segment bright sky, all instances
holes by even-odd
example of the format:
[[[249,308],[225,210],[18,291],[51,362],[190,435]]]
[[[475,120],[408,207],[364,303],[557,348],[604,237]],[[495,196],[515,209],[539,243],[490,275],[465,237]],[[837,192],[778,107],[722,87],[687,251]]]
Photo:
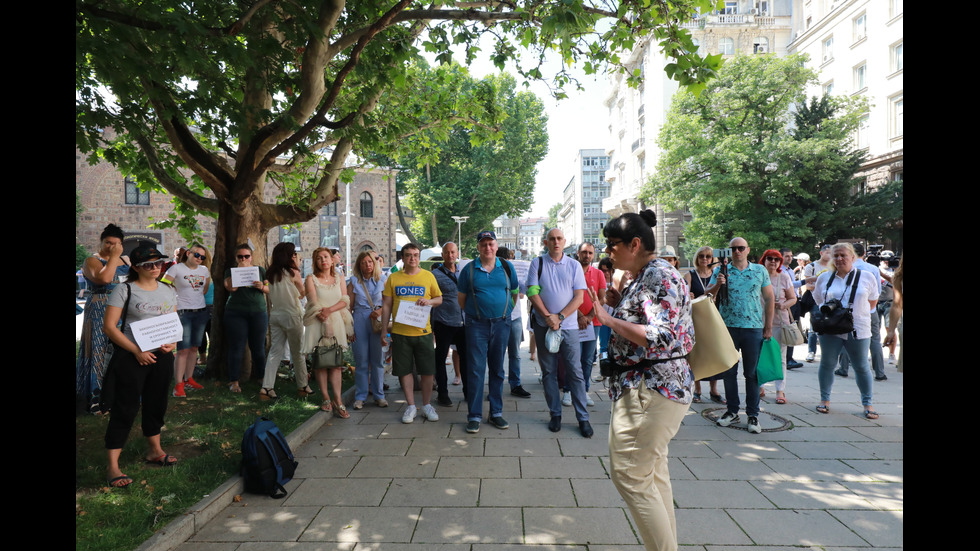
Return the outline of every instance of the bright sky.
[[[608,135],[607,109],[602,103],[610,88],[604,75],[587,76],[580,68],[575,68],[573,72],[586,90],[580,92],[570,88],[566,91],[569,97],[557,102],[551,95],[547,86],[539,82],[532,82],[529,89],[543,101],[548,117],[549,153],[537,166],[538,171],[535,189],[535,200],[530,212],[523,216],[546,217],[550,207],[561,201],[563,191],[573,174],[574,168],[572,164],[579,149],[605,149]],[[488,42],[479,56],[469,68],[472,75],[477,79],[498,71],[488,58],[492,48]],[[507,71],[520,80],[519,74],[510,66]],[[466,58],[461,54],[455,57],[460,62]],[[542,74],[549,75],[548,69],[543,69]],[[559,67],[558,63],[552,60],[553,67]],[[550,74],[556,73],[558,69],[552,69]]]

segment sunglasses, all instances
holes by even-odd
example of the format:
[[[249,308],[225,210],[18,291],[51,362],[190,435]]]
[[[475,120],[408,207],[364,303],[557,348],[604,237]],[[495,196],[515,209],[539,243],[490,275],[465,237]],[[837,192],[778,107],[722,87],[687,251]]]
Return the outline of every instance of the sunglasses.
[[[237,259],[240,260],[248,259],[251,258],[251,255],[237,255]]]
[[[161,269],[166,263],[166,261],[162,259],[158,259],[158,260],[142,262],[143,263],[136,264],[136,267],[146,270],[155,269]]]
[[[616,245],[625,242],[622,240],[613,240],[611,239],[606,241],[606,248],[609,249],[613,249]]]
[[[702,254],[698,255],[699,260],[700,259],[712,259],[713,257],[712,255],[708,254]]]
[[[735,251],[742,252],[743,252],[749,247],[745,246],[732,246],[731,249]]]
[[[763,259],[766,261],[780,262],[782,260],[780,257],[776,257],[770,256]]]
[[[191,254],[196,258],[200,260],[205,260],[205,255],[200,253],[192,252]]]

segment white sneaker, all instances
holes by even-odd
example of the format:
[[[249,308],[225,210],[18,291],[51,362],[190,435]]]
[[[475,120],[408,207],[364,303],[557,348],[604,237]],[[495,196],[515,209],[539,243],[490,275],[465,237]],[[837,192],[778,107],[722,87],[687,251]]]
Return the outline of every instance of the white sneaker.
[[[893,355],[889,355],[888,362],[888,364],[893,365],[895,364],[896,360],[895,356]]]
[[[747,429],[749,433],[760,434],[762,430],[758,420],[756,416],[749,416],[747,423]]]
[[[434,422],[439,420],[439,417],[433,406],[430,404],[426,404],[422,409],[422,416],[429,421]]]
[[[811,352],[809,352],[806,356],[805,362],[813,362],[815,358],[815,354]]]
[[[417,409],[415,405],[409,405],[406,409],[403,415],[402,420],[403,423],[408,424],[413,422],[417,414]]]
[[[363,408],[364,404],[364,402],[360,400],[356,400],[353,405],[353,409],[355,410],[359,410]]]
[[[595,406],[595,404],[591,396],[592,395],[587,395],[586,404],[588,406]]]
[[[562,405],[568,407],[572,405],[572,399],[571,394],[570,392],[567,392],[563,393]]]

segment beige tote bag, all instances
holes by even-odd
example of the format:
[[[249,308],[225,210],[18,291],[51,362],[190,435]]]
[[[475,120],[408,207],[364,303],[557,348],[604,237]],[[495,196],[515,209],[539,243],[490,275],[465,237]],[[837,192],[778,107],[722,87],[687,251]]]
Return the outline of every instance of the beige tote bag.
[[[701,380],[718,374],[729,369],[739,361],[739,354],[721,316],[711,299],[711,295],[702,295],[692,301],[692,316],[695,333],[695,345],[689,356],[689,362],[692,368],[695,380]]]

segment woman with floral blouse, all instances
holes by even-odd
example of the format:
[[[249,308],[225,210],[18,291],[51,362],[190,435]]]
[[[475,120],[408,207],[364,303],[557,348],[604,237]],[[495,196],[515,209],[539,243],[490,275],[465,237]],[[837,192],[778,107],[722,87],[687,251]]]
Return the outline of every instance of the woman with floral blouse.
[[[613,333],[608,346],[608,357],[616,364],[610,382],[610,396],[613,401],[609,438],[612,481],[629,507],[647,550],[677,550],[677,540],[672,491],[668,471],[668,444],[678,430],[693,398],[693,377],[687,356],[695,344],[689,289],[681,274],[665,260],[655,258],[656,244],[652,229],[656,224],[656,216],[651,210],[638,213],[627,213],[609,222],[602,231],[607,240],[606,249],[616,268],[635,274],[633,282],[620,293],[607,294],[607,303],[616,308],[612,316],[600,308],[594,309],[601,324],[610,326]]]

